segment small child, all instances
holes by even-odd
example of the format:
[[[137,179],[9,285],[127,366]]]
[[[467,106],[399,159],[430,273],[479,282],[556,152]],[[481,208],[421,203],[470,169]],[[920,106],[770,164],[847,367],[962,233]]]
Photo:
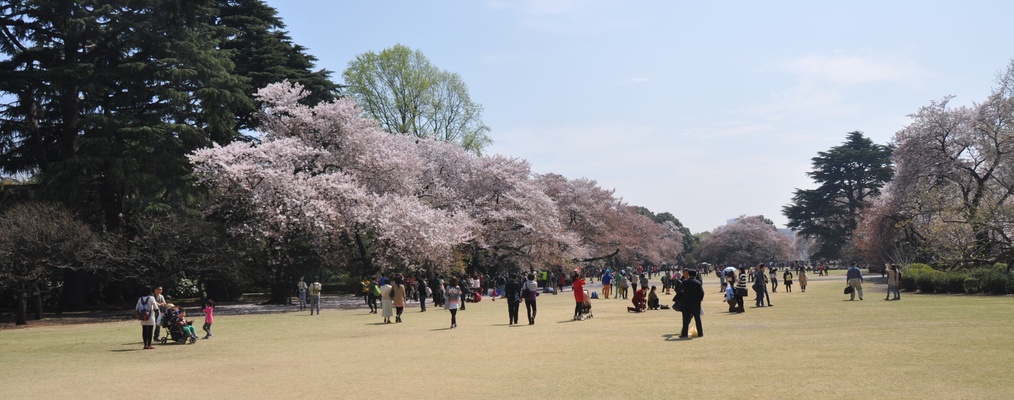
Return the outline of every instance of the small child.
[[[196,339],[197,337],[192,321],[187,320],[186,315],[186,311],[177,307],[177,311],[178,315],[177,323],[181,326],[183,331],[191,338]]]
[[[656,286],[651,286],[650,293],[648,294],[648,298],[647,302],[649,310],[656,310],[660,307],[659,303],[659,299],[656,293]]]
[[[213,317],[214,303],[211,299],[206,300],[204,309],[202,311],[205,316],[205,322],[202,329],[206,332],[204,339],[209,339],[214,336],[211,332],[211,328],[213,321]]]
[[[790,272],[787,268],[783,275],[784,283],[785,288],[786,292],[792,292],[793,276],[794,275]]]

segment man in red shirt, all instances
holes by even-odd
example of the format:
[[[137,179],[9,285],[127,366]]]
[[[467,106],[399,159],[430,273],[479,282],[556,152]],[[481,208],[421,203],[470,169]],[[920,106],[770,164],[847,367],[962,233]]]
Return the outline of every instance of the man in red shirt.
[[[646,292],[644,287],[640,287],[636,292],[631,302],[635,305],[632,307],[628,307],[628,312],[641,312],[645,311],[646,307]]]

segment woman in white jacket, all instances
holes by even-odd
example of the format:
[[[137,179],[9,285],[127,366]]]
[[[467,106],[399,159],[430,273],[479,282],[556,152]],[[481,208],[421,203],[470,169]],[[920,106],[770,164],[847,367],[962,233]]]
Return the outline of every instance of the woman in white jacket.
[[[148,312],[147,319],[142,319],[139,321],[142,328],[142,337],[144,345],[143,349],[154,349],[152,343],[156,319],[159,309],[154,296],[154,291],[152,291],[150,295],[140,297],[136,303],[135,310],[141,309],[142,303],[146,305]]]

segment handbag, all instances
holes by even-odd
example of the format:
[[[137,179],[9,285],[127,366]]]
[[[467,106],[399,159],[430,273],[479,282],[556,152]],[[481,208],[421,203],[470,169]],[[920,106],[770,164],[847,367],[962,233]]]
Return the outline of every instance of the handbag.
[[[852,286],[847,286],[844,290],[844,294],[849,294],[853,293],[854,290]]]

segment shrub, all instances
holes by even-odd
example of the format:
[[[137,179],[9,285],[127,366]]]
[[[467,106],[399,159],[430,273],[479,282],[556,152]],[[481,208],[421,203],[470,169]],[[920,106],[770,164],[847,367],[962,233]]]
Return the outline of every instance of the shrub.
[[[965,293],[970,294],[981,293],[982,289],[979,279],[974,277],[969,277],[965,279],[963,286]]]
[[[910,291],[918,289],[921,293],[980,293],[1001,294],[1014,293],[1014,276],[1006,272],[1005,266],[999,266],[979,267],[971,270],[949,271],[940,271],[924,264],[910,264],[902,275],[901,288]]]
[[[964,272],[950,271],[941,274],[940,285],[935,289],[939,292],[952,293],[960,293],[964,292],[964,285],[965,281],[968,277],[968,274]]]
[[[1008,286],[1011,281],[1011,277],[1003,270],[994,267],[990,268],[981,268],[973,271],[972,275],[976,277],[980,283],[981,292],[993,294],[1004,294],[1009,293]]]

